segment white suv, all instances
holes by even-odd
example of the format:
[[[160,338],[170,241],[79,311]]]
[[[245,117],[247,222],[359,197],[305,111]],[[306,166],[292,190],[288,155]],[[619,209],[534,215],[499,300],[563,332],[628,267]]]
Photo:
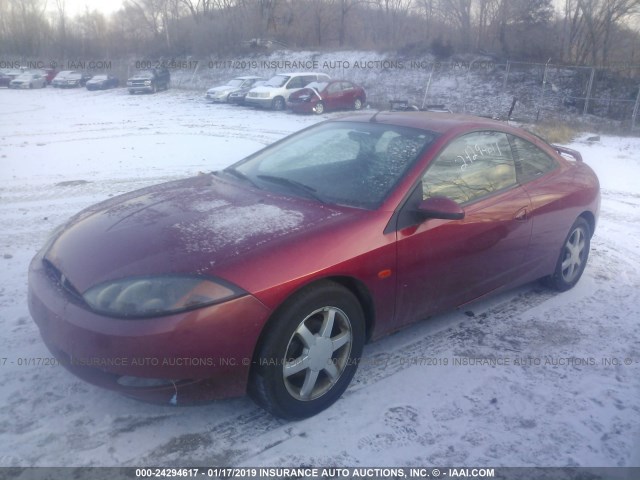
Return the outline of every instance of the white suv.
[[[278,74],[274,76],[264,84],[254,88],[249,91],[245,99],[245,104],[248,105],[271,108],[275,110],[283,110],[286,106],[286,102],[290,94],[305,87],[308,84],[312,82],[326,82],[331,79],[328,75],[320,73],[307,72],[305,73],[290,73]]]

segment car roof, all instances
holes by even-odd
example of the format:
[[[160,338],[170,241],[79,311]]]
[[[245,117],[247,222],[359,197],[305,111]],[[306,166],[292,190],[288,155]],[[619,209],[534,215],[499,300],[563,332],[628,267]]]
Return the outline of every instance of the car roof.
[[[503,131],[519,131],[502,122],[482,117],[462,114],[451,114],[447,113],[414,111],[408,112],[380,111],[376,113],[371,113],[351,114],[335,120],[340,121],[363,121],[368,122],[373,120],[378,123],[403,126],[417,128],[442,133],[472,130],[485,128],[502,130]]]
[[[237,77],[232,78],[234,79],[261,79],[264,77],[254,76],[239,76]]]

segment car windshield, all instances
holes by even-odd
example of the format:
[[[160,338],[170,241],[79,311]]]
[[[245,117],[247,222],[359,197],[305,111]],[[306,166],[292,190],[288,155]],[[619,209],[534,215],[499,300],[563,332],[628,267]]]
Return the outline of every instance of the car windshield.
[[[27,73],[23,73],[16,77],[16,80],[30,80],[33,78],[33,74]]]
[[[107,75],[96,75],[90,80],[99,81],[107,80]]]
[[[267,81],[264,85],[264,86],[273,87],[280,87],[284,85],[289,79],[291,77],[284,75],[276,75]]]
[[[371,209],[378,208],[424,149],[436,138],[436,133],[417,129],[377,123],[341,121],[321,124],[294,135],[228,168],[227,172],[246,179],[258,187],[283,193],[316,198],[322,202]]]
[[[232,79],[226,84],[227,86],[238,87],[242,86],[244,80],[242,79]]]

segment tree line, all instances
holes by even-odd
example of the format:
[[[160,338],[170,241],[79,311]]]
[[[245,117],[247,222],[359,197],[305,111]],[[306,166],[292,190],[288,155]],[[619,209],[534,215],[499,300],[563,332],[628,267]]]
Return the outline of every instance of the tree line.
[[[637,28],[640,9],[639,0],[126,0],[118,11],[108,15],[96,10],[89,10],[70,16],[67,0],[0,0],[0,55],[27,58],[119,58],[133,55],[147,58],[237,54],[278,45],[294,49],[374,49],[420,55],[430,53],[444,59],[455,53],[480,52],[503,59],[514,58],[522,60],[604,66],[640,63],[640,33]]]

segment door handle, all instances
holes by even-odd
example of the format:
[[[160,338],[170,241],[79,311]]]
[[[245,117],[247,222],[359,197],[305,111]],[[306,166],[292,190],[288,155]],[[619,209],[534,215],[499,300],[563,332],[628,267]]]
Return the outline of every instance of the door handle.
[[[515,221],[519,221],[523,222],[528,220],[528,211],[527,207],[523,207],[517,211],[514,216]]]

